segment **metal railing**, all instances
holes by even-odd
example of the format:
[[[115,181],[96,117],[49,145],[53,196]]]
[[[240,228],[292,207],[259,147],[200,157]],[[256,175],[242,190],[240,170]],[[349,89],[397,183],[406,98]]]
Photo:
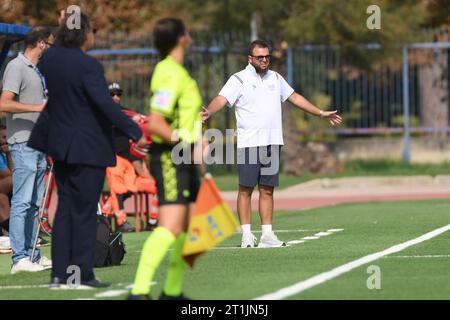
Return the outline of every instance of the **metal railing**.
[[[159,59],[157,51],[153,48],[135,48],[133,49],[98,49],[89,51],[89,54],[99,59],[104,66],[107,80],[119,82],[124,91],[122,98],[123,105],[140,112],[144,113],[148,113],[149,109],[150,87],[150,81],[153,70]],[[230,75],[242,69],[246,64],[246,56],[239,50],[234,50],[226,51],[218,47],[205,48],[201,47],[195,47],[188,56],[185,65],[193,77],[198,82],[203,98],[205,105],[211,99],[216,96]],[[233,126],[232,115],[230,110],[215,117],[213,125],[223,129]]]
[[[303,113],[304,121],[300,121],[301,130],[306,134],[336,134],[345,136],[387,134],[403,134],[405,142],[404,159],[409,159],[409,134],[446,134],[450,131],[449,92],[450,75],[449,68],[449,59],[450,42],[441,39],[448,40],[448,33],[439,37],[440,42],[416,43],[397,48],[401,54],[375,64],[371,70],[363,70],[355,66],[347,57],[343,56],[338,46],[312,45],[295,46],[288,49],[285,61],[288,82],[299,92],[322,108],[336,108],[344,117],[344,125],[337,128],[331,128],[323,122],[309,121]],[[154,66],[160,60],[154,48],[135,48],[133,49],[98,49],[88,52],[104,64],[107,81],[119,81],[124,90],[123,105],[143,113],[148,113],[149,89],[150,81]],[[186,62],[186,66],[199,84],[205,104],[217,94],[230,75],[244,68],[247,63],[245,49],[226,49],[222,47],[194,47]],[[211,125],[222,129],[234,127],[234,111],[228,108],[213,119]],[[363,50],[384,50],[378,45],[366,45]],[[439,118],[433,120],[431,116],[438,109]],[[10,52],[9,59],[14,55]]]

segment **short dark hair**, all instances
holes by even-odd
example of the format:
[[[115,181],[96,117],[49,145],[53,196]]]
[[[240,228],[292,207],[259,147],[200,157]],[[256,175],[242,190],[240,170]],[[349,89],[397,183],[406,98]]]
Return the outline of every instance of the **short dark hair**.
[[[87,39],[87,34],[92,30],[91,23],[89,16],[83,12],[81,12],[80,19],[80,28],[69,29],[67,22],[70,16],[66,17],[60,26],[58,30],[56,39],[61,46],[71,48],[80,48]]]
[[[32,47],[32,48],[36,47],[38,42],[41,41],[47,41],[47,40],[50,36],[53,33],[51,28],[48,27],[38,26],[29,30],[24,39],[26,47]]]
[[[157,21],[154,28],[153,32],[154,44],[157,49],[162,57],[166,57],[176,46],[180,37],[184,36],[186,33],[186,29],[185,25],[181,19],[173,18],[164,18]]]
[[[268,48],[270,52],[270,46],[268,42],[263,40],[256,40],[250,43],[249,50],[248,54],[251,55],[253,55],[253,51],[255,47],[266,48]]]

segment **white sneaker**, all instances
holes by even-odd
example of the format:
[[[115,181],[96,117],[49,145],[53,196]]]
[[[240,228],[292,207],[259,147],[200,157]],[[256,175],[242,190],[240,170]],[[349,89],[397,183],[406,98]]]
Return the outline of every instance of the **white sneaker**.
[[[29,258],[28,257],[22,259],[15,263],[13,265],[11,269],[11,274],[14,274],[20,272],[36,272],[43,271],[44,267],[36,263],[31,262]]]
[[[36,263],[40,265],[46,269],[51,269],[52,267],[52,260],[51,260],[44,256],[41,256],[41,257]]]
[[[252,233],[243,233],[242,238],[241,244],[241,248],[247,248],[251,247],[252,248],[256,246],[257,239],[256,238]]]
[[[10,240],[9,237],[2,236],[1,238],[0,236],[0,253],[11,253],[12,251],[10,244]]]
[[[264,234],[261,236],[260,241],[258,245],[258,247],[262,248],[281,247],[286,246],[286,244],[282,241],[278,239],[274,232],[269,232],[271,233]]]

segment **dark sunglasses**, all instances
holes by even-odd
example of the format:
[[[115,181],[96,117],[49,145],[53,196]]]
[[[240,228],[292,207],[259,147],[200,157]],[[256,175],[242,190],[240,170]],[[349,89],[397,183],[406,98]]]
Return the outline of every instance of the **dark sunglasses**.
[[[271,57],[271,55],[262,56],[258,56],[250,55],[255,58],[259,61],[261,62],[262,61],[265,59],[265,60],[270,61]]]
[[[109,94],[111,95],[109,96],[113,97],[116,96],[121,97],[122,95],[122,93],[114,92]]]

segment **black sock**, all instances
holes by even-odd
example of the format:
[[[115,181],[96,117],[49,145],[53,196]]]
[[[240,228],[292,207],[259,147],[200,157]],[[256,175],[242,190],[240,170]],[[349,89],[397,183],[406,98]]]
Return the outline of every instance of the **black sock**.
[[[128,192],[124,194],[123,195],[123,199],[124,201],[133,195],[133,193],[132,192]]]
[[[117,194],[117,196],[116,194],[119,206],[119,210],[123,210],[124,208],[124,202],[125,194]]]
[[[1,223],[0,224],[1,227],[8,232],[9,232],[9,217],[8,219]]]

